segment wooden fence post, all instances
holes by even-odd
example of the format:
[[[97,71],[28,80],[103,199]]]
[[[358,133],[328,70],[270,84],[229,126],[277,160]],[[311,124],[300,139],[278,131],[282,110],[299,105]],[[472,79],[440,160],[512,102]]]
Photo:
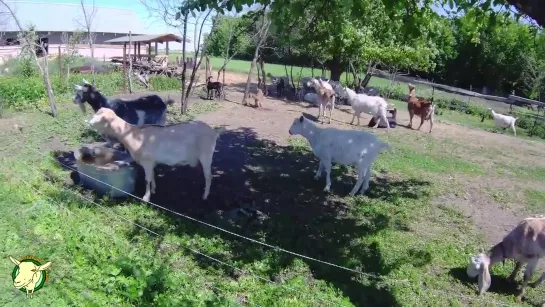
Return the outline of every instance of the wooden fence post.
[[[126,43],[124,43],[123,48],[123,60],[122,64],[123,72],[123,91],[125,94],[127,90],[126,79],[127,75],[126,74]]]
[[[62,80],[62,60],[61,47],[59,44],[58,49],[58,58],[59,74],[59,79]]]

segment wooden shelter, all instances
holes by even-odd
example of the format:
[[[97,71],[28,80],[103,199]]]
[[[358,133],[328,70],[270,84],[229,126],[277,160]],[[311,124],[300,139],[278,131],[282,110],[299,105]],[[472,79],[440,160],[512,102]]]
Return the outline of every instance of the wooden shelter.
[[[118,37],[118,38],[108,40],[104,42],[105,44],[124,45],[124,51],[129,43],[133,43],[135,52],[133,60],[140,59],[142,58],[141,51],[141,44],[148,45],[148,54],[143,56],[149,59],[152,57],[151,50],[151,44],[154,43],[155,51],[154,57],[158,55],[158,43],[166,43],[166,55],[170,54],[169,53],[169,42],[176,42],[180,43],[183,41],[183,37],[173,34],[160,34],[158,35],[139,35]],[[186,38],[186,42],[190,42],[190,40]]]

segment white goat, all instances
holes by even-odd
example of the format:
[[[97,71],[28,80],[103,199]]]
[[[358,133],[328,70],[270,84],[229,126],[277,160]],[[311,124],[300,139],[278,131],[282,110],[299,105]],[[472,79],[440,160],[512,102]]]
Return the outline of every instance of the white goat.
[[[371,167],[380,152],[384,149],[390,150],[389,145],[382,142],[373,134],[367,132],[354,130],[343,130],[332,128],[320,128],[311,121],[302,116],[295,119],[289,130],[289,135],[301,135],[308,140],[316,157],[320,160],[318,169],[314,177],[317,181],[325,169],[326,175],[326,184],[324,191],[330,191],[331,181],[330,176],[332,163],[344,165],[353,165],[357,167],[358,179],[349,196],[353,196],[361,189],[361,195],[369,188],[369,184],[371,173]]]
[[[510,128],[512,129],[515,137],[516,137],[515,123],[518,118],[513,117],[508,115],[505,115],[497,113],[492,109],[488,108],[489,112],[490,110],[494,119],[496,127],[505,129]]]
[[[10,256],[9,255],[10,260],[19,268],[19,271],[13,282],[14,287],[18,289],[25,288],[27,297],[32,297],[35,288],[40,280],[41,275],[43,271],[47,269],[51,266],[51,261],[39,266],[33,263],[34,262],[24,261],[22,262],[17,260]]]
[[[482,253],[472,257],[467,269],[468,276],[473,278],[478,275],[479,294],[481,294],[487,291],[491,284],[491,277],[488,269],[495,263],[502,262],[506,259],[514,259],[516,262],[516,266],[509,278],[512,282],[524,263],[528,263],[524,274],[524,278],[520,293],[517,297],[517,301],[521,301],[529,281],[535,271],[540,259],[545,256],[545,216],[541,216],[523,219],[510,233],[506,235],[502,241],[494,246],[486,253]],[[539,286],[545,279],[545,272],[541,276],[531,287]]]
[[[358,120],[357,126],[361,125],[360,124],[360,117],[361,113],[364,113],[372,115],[376,122],[374,128],[377,128],[381,120],[386,125],[388,132],[390,128],[388,120],[386,116],[387,112],[388,104],[382,97],[378,96],[369,96],[365,94],[358,94],[354,91],[347,87],[340,87],[340,96],[347,99],[354,111],[353,117],[350,123],[352,125],[356,116]]]
[[[145,172],[146,190],[143,200],[148,202],[150,198],[150,191],[155,194],[154,166],[159,163],[170,165],[188,165],[195,168],[200,161],[205,179],[205,191],[202,198],[206,201],[211,185],[211,165],[217,138],[226,129],[222,128],[212,128],[203,122],[197,121],[167,126],[147,125],[140,127],[129,124],[116,115],[111,109],[101,108],[88,123],[101,133],[115,137],[120,141],[129,152],[132,158],[143,167]]]
[[[321,79],[312,78],[308,84],[309,87],[313,87],[316,91],[316,95],[317,103],[319,108],[319,112],[317,118],[320,118],[323,109],[323,116],[325,117],[327,107],[330,111],[329,123],[331,123],[332,111],[335,107],[335,93],[333,89],[332,85],[327,82],[320,80]],[[323,125],[323,117],[321,122]]]

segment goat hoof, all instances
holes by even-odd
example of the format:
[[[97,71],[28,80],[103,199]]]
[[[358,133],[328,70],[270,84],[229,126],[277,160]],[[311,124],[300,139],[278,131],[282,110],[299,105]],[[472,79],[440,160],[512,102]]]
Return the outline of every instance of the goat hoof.
[[[327,187],[322,190],[325,192],[330,192],[330,188],[328,187]]]
[[[320,178],[321,177],[317,175],[313,177],[314,179],[315,180],[319,180]]]

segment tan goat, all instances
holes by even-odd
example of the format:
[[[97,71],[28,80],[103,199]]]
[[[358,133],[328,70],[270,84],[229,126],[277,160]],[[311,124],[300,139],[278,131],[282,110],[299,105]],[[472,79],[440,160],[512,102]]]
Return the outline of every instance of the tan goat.
[[[487,291],[491,284],[491,277],[488,269],[495,263],[502,262],[506,259],[515,259],[516,265],[508,280],[514,281],[523,264],[527,263],[522,286],[516,301],[520,302],[525,293],[525,289],[536,269],[540,259],[545,256],[545,216],[540,216],[525,219],[518,224],[510,233],[506,235],[502,241],[494,246],[486,253],[482,253],[472,257],[467,269],[467,273],[469,277],[474,277],[478,275],[479,294],[481,294]],[[539,286],[545,279],[545,272],[541,276],[531,287]]]
[[[155,193],[154,167],[159,163],[172,166],[179,165],[188,165],[195,168],[200,162],[205,178],[205,190],[202,199],[206,200],[209,193],[212,179],[211,166],[217,139],[225,128],[212,128],[204,122],[196,121],[167,126],[153,125],[146,125],[139,127],[129,124],[116,115],[111,109],[101,108],[88,123],[103,134],[112,136],[119,140],[129,152],[133,160],[142,166],[145,172],[146,190],[143,200],[149,203],[150,193]]]
[[[250,94],[250,98],[253,99],[254,99],[254,107],[262,107],[262,106],[261,102],[263,101],[265,96],[264,95],[263,91],[259,88],[256,94]]]

